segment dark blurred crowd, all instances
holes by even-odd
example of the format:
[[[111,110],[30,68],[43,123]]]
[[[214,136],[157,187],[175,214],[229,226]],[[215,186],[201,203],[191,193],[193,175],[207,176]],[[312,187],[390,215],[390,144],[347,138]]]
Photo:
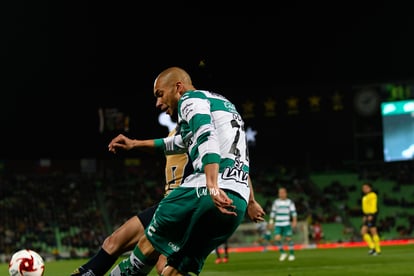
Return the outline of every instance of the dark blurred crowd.
[[[72,258],[89,256],[97,250],[107,235],[129,218],[162,198],[164,191],[164,162],[159,162],[111,163],[98,167],[95,172],[47,170],[39,172],[18,172],[8,173],[6,169],[0,176],[0,255],[3,259],[19,248],[32,248],[56,258]],[[312,181],[307,170],[279,165],[264,167],[260,171],[251,171],[256,197],[269,215],[272,201],[277,197],[277,187],[285,186],[296,205],[299,220],[308,222],[311,230],[319,223],[335,222],[344,224],[344,229],[359,228],[348,222],[350,218],[360,216],[359,197],[350,198],[350,194],[360,194],[360,183],[343,183],[337,180],[322,188]],[[377,222],[380,232],[396,230],[401,236],[408,236],[412,234],[414,222],[413,201],[414,195],[403,195],[398,191],[405,185],[412,185],[412,175],[406,170],[400,170],[401,174],[381,176],[374,173],[365,171],[361,172],[361,178],[379,178],[384,177],[396,179],[393,193],[381,195],[381,207],[397,207],[405,211],[383,217]],[[407,223],[400,224],[402,220]]]

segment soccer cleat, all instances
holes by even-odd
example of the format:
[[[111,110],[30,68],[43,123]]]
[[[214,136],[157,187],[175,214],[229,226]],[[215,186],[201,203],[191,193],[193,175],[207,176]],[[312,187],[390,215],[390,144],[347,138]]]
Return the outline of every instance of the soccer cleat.
[[[279,261],[284,261],[287,257],[288,256],[287,253],[282,253],[279,258]]]
[[[95,276],[95,275],[92,270],[88,269],[90,270],[85,270],[84,268],[80,267],[75,270],[72,274],[69,275],[71,276]]]
[[[368,253],[369,255],[376,256],[377,254],[377,253],[375,249],[370,249]]]
[[[223,263],[227,263],[228,262],[228,258],[226,257],[222,259],[222,261]]]
[[[294,261],[295,260],[295,256],[293,255],[289,255],[288,260],[289,261]]]
[[[221,258],[216,258],[215,263],[216,264],[220,264],[222,262]]]

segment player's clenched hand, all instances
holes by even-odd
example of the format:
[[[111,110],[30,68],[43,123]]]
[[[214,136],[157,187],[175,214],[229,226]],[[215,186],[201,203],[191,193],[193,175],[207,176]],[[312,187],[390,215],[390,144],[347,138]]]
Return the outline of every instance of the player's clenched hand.
[[[129,138],[122,134],[120,134],[113,139],[112,139],[108,146],[108,150],[111,152],[115,153],[120,149],[125,150],[129,150],[133,148],[133,140]]]
[[[213,201],[216,206],[223,214],[227,214],[237,216],[237,213],[234,211],[236,207],[232,205],[232,201],[223,190],[218,188],[213,188],[215,189],[210,189],[210,195]]]
[[[249,202],[247,210],[249,218],[253,221],[255,222],[264,221],[264,218],[265,212],[261,206],[257,201],[254,200]]]

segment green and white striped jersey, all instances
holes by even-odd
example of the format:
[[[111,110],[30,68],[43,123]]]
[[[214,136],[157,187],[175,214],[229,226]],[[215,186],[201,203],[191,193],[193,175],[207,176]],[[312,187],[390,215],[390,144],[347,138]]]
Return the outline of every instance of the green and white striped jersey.
[[[179,135],[168,137],[161,140],[166,154],[171,154],[188,150],[193,165],[194,173],[187,177],[181,186],[190,187],[206,187],[204,170],[204,165],[211,163],[219,163],[219,176],[218,183],[220,188],[232,190],[240,194],[248,201],[250,191],[248,183],[249,163],[249,156],[244,123],[243,119],[234,106],[230,101],[221,95],[212,92],[200,90],[188,91],[182,95],[178,103],[178,113]],[[160,140],[156,141],[159,147]]]
[[[297,216],[296,208],[294,203],[291,199],[287,198],[288,199],[282,199],[278,198],[273,201],[273,203],[271,208],[270,219],[270,223],[274,222],[276,227],[277,226],[287,226],[291,224],[291,218]]]

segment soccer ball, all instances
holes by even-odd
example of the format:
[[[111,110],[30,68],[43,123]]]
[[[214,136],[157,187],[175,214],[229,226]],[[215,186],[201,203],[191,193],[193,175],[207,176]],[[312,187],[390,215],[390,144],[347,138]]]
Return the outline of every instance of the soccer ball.
[[[44,261],[42,257],[36,252],[32,250],[28,249],[23,249],[18,251],[13,254],[9,263],[9,276],[43,276],[44,272]]]

